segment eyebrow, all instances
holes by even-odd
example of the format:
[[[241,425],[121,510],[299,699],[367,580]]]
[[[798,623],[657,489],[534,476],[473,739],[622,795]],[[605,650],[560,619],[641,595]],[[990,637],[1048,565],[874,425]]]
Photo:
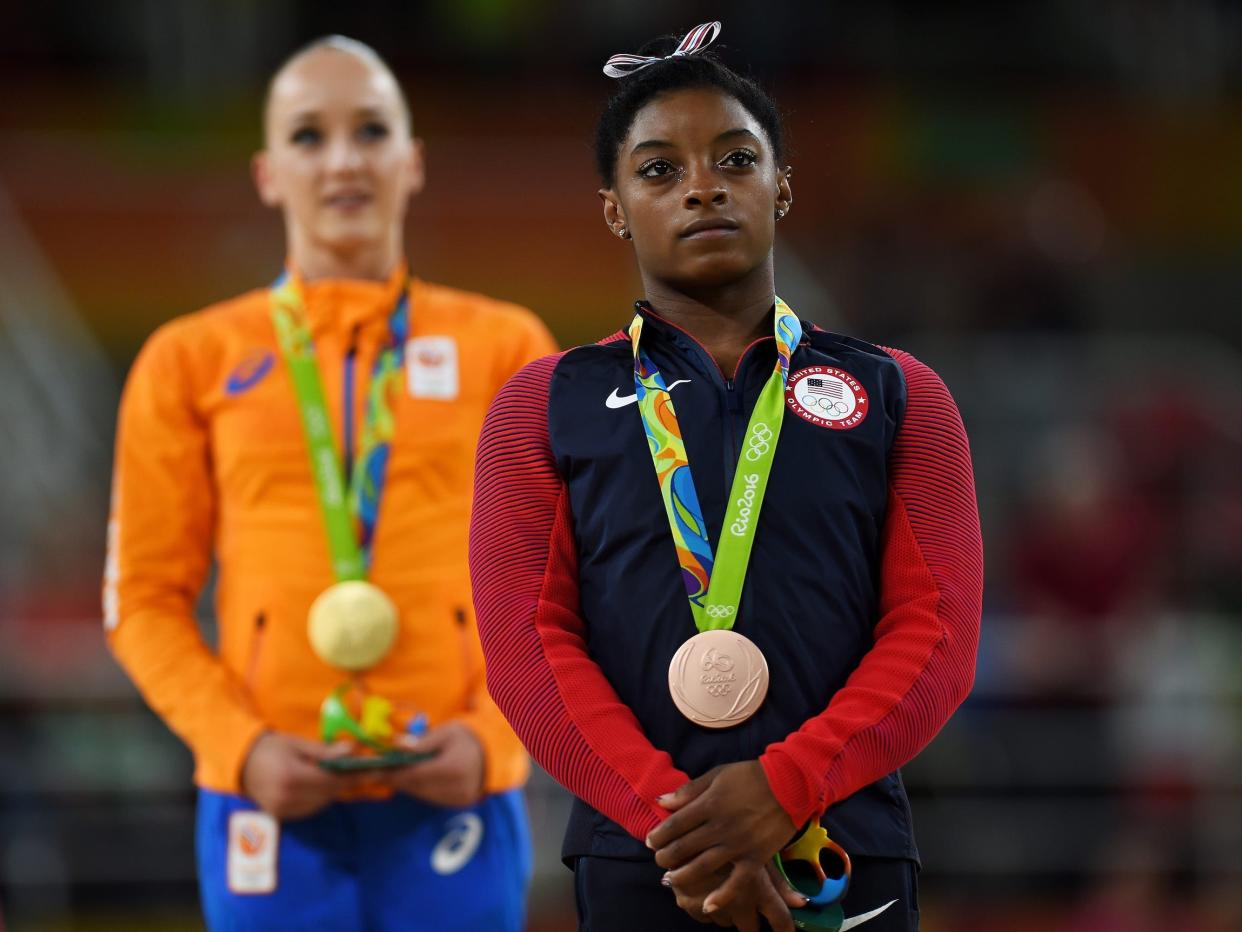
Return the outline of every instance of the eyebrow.
[[[388,117],[381,108],[368,106],[359,108],[353,112],[353,116],[371,119],[387,119]],[[313,121],[321,116],[321,111],[316,109],[308,109],[294,113],[290,119],[294,123]]]
[[[748,137],[758,143],[762,141],[750,130],[743,128],[733,128],[718,135],[712,142],[720,142],[733,137],[742,136]],[[633,147],[630,154],[634,154],[642,150],[656,148],[674,148],[673,143],[658,138],[641,142]]]

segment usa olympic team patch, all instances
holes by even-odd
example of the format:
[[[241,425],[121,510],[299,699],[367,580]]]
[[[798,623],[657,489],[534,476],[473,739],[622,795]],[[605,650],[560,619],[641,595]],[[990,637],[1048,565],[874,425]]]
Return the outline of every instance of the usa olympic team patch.
[[[830,366],[813,366],[798,370],[790,376],[785,395],[786,406],[805,420],[822,427],[837,430],[853,429],[866,418],[870,405],[868,396],[862,385],[846,371]]]

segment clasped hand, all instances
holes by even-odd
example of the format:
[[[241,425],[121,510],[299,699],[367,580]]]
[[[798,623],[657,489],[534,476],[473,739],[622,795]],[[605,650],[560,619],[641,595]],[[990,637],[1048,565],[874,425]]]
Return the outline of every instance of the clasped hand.
[[[736,927],[741,932],[757,932],[762,915],[776,932],[794,932],[790,908],[806,905],[807,898],[790,887],[771,861],[797,828],[774,797],[759,761],[747,761],[719,766],[657,801],[674,813],[648,835],[646,844],[655,851],[655,862],[666,869],[665,882],[674,891],[679,905],[698,921]]]
[[[357,748],[347,741],[326,745],[290,734],[268,732],[258,738],[248,754],[241,776],[241,789],[263,809],[281,820],[306,817],[324,808],[334,799],[365,785],[383,785],[441,807],[466,807],[478,801],[484,793],[485,753],[479,740],[468,726],[455,721],[434,728],[420,738],[402,735],[397,742],[400,748],[434,754],[426,761],[388,770],[379,769],[347,774],[334,773],[319,767],[319,761],[354,754]]]

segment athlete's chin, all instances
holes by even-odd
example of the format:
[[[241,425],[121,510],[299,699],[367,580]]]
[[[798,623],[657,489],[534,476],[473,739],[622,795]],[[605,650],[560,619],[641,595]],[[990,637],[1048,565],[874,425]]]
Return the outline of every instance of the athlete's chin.
[[[694,288],[719,288],[728,286],[742,280],[754,270],[755,264],[746,257],[726,255],[702,259],[679,270],[674,277],[683,287]]]
[[[366,247],[384,241],[388,234],[388,228],[376,218],[360,217],[356,218],[344,218],[321,224],[317,232],[317,240],[335,250],[347,251]]]

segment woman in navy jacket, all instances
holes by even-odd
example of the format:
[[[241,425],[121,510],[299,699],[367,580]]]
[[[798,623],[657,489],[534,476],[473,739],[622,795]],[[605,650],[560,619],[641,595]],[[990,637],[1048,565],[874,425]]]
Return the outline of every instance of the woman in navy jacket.
[[[596,142],[605,222],[635,253],[645,293],[628,328],[604,340],[532,363],[510,381],[491,408],[480,442],[471,541],[472,578],[491,694],[537,761],[576,796],[562,856],[574,867],[581,929],[696,928],[696,921],[748,929],[788,929],[805,898],[785,885],[772,857],[816,823],[853,858],[853,879],[842,905],[849,916],[898,900],[868,928],[917,929],[917,857],[907,799],[898,772],[937,733],[971,688],[981,607],[982,549],[968,444],[956,406],[938,376],[908,354],[820,330],[797,317],[775,294],[774,227],[792,206],[792,191],[776,107],[760,88],[699,51],[720,29],[708,23],[689,34],[670,57],[614,56],[605,71],[621,81],[600,122]]]

